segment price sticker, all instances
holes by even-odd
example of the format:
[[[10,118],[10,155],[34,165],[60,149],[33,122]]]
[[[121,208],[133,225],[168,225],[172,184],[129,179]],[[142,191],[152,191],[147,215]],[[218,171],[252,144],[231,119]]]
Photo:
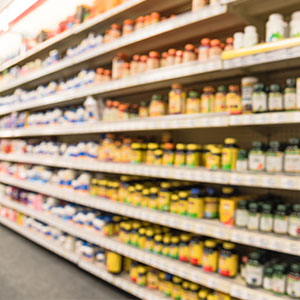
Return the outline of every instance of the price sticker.
[[[299,186],[297,184],[297,178],[290,176],[283,176],[281,179],[281,186],[282,188],[291,189],[299,189]]]
[[[292,254],[300,256],[300,242],[298,241],[292,241],[289,243],[287,243],[287,252]]]
[[[262,186],[265,187],[276,187],[278,179],[279,178],[272,175],[263,175],[261,176],[262,182]]]
[[[217,282],[215,278],[209,277],[207,279],[207,286],[213,289],[216,289],[218,287],[219,290],[224,290],[222,289],[220,284],[217,284]]]
[[[283,246],[282,240],[274,237],[270,240],[270,248],[277,251],[281,251]]]
[[[206,226],[204,224],[200,223],[196,223],[195,228],[195,232],[199,234],[204,234],[205,232],[205,230]]]

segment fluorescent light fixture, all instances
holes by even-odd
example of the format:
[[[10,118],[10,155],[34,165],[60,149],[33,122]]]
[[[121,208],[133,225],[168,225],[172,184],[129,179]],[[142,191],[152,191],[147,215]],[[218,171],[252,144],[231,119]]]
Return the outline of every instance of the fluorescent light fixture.
[[[39,0],[14,0],[13,2],[0,13],[0,31],[7,31],[9,28],[9,24],[19,16],[25,11],[38,1]]]

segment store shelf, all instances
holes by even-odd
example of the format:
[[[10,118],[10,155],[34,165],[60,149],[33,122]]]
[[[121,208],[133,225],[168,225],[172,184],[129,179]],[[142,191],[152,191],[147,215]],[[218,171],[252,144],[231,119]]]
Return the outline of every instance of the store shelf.
[[[58,245],[55,244],[55,243],[48,240],[44,237],[40,235],[36,232],[32,232],[32,231],[13,222],[3,217],[0,217],[0,224],[1,224],[7,227],[23,236],[39,245],[72,262],[73,263],[77,263],[79,259],[79,257],[74,253],[67,251]]]
[[[130,0],[92,19],[88,20],[82,24],[73,27],[38,45],[24,54],[16,57],[0,65],[0,72],[1,72],[15,65],[22,64],[41,56],[46,56],[51,49],[56,49],[63,50],[80,42],[84,38],[86,37],[89,32],[101,30],[100,31],[114,23],[122,23],[129,15],[133,18],[137,17],[137,16],[153,12],[153,10],[162,11],[187,4],[189,0],[166,0],[162,1],[156,0]]]
[[[228,78],[238,76],[243,76],[255,73],[266,72],[274,70],[300,67],[300,37],[299,44],[294,46],[277,50],[228,59],[204,62],[194,62],[162,68],[150,71],[143,74],[109,82],[76,89],[58,93],[50,96],[24,103],[18,103],[7,106],[0,107],[0,116],[12,112],[35,108],[39,108],[55,106],[59,104],[75,103],[87,96],[92,95],[97,95],[105,97],[115,97],[128,95],[157,89],[168,88],[175,80],[187,84],[195,82],[205,82],[224,78]],[[41,76],[38,72],[46,72],[42,70],[29,75],[37,78]],[[48,68],[60,71],[59,63]],[[11,84],[17,84],[19,80],[13,80]]]
[[[260,299],[277,300],[282,299],[282,297],[278,297],[260,290],[254,290],[245,287],[245,285],[239,278],[235,279],[230,279],[222,277],[217,274],[209,273],[203,271],[199,268],[185,263],[138,249],[120,242],[115,238],[110,238],[102,236],[92,231],[81,229],[67,222],[51,216],[28,210],[23,210],[22,212],[72,235],[83,239],[89,242],[133,259],[150,266],[152,266],[166,272],[173,274],[202,285],[226,293],[231,294],[242,299],[249,300],[248,296],[251,295],[251,299]]]
[[[111,284],[116,286],[129,293],[141,299],[150,300],[163,300],[170,299],[163,296],[162,294],[155,291],[151,291],[145,288],[141,287],[130,281],[129,277],[125,275],[119,275],[115,276],[108,272],[105,268],[79,258],[79,256],[71,252],[66,251],[61,247],[39,235],[35,232],[33,232],[2,217],[0,217],[0,224],[7,227],[30,240],[64,258],[79,266],[78,267]]]
[[[39,184],[20,180],[6,176],[4,180],[0,176],[0,182],[12,185],[21,188],[40,193],[70,202],[112,213],[130,217],[181,230],[224,240],[232,241],[237,243],[294,255],[300,255],[300,240],[273,234],[266,234],[254,231],[249,231],[245,229],[240,229],[232,227],[227,227],[217,221],[201,219],[194,219],[164,212],[156,211],[144,208],[133,207],[122,203],[110,201],[111,200],[91,196],[87,194],[70,190],[65,188],[61,188],[50,184]],[[0,204],[22,212],[29,215],[33,213],[31,209],[3,197],[0,201]],[[32,215],[34,218],[38,215]]]
[[[53,136],[87,134],[97,133],[120,132],[138,131],[161,130],[189,129],[200,128],[230,127],[250,125],[255,126],[261,125],[268,126],[282,124],[300,124],[300,112],[279,112],[277,113],[247,114],[243,115],[229,115],[225,113],[194,114],[176,115],[170,115],[161,117],[136,119],[126,120],[122,121],[106,122],[101,121],[97,122],[89,122],[69,125],[58,125],[32,126],[16,129],[0,129],[0,138],[11,138],[37,136]]]
[[[192,181],[199,182],[222,184],[244,186],[291,190],[300,191],[300,177],[292,174],[288,175],[281,173],[276,174],[261,172],[248,172],[242,173],[238,172],[216,171],[211,171],[201,167],[194,168],[182,167],[172,167],[156,166],[141,164],[137,165],[133,164],[106,162],[102,162],[92,159],[81,159],[39,155],[30,155],[0,154],[0,160],[11,161],[23,163],[44,165],[54,167],[66,168],[97,172],[105,172],[109,173],[122,174],[151,177]]]
[[[52,80],[58,79],[62,76],[67,77],[72,75],[84,68],[94,68],[96,63],[102,65],[109,64],[119,51],[124,51],[127,55],[131,55],[170,45],[197,37],[203,34],[208,34],[243,24],[240,19],[228,12],[228,7],[225,5],[218,5],[205,8],[197,12],[190,12],[179,15],[175,18],[170,19],[135,32],[127,36],[122,37],[108,44],[104,44],[94,49],[73,58],[63,60],[57,63],[16,79],[9,82],[4,82],[0,87],[0,93],[9,91],[14,88],[24,86],[33,88],[39,84]]]

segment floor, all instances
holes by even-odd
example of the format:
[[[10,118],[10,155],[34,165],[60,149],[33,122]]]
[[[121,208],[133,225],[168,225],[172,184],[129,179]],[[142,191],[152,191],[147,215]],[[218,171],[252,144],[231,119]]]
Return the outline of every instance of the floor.
[[[103,300],[123,300],[135,299],[134,297],[91,275],[75,266],[71,263],[41,247],[12,231],[0,225],[0,300],[80,300],[92,300],[96,299]]]

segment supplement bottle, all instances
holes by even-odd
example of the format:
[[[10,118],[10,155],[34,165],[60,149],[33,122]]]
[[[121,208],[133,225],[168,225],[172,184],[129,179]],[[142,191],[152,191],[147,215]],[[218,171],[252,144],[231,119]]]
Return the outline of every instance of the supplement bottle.
[[[222,245],[222,249],[220,250],[219,263],[219,274],[226,277],[231,277],[231,278],[236,276],[238,271],[238,256],[236,252],[236,247],[233,243],[225,242]]]
[[[292,211],[289,217],[288,226],[288,234],[293,237],[299,238],[300,236],[300,204],[293,204],[292,209]]]
[[[258,78],[254,77],[244,77],[241,82],[242,98],[242,109],[244,113],[246,112],[251,113],[252,111],[252,96],[254,88],[254,85],[258,82]]]
[[[264,84],[260,83],[256,83],[253,88],[252,99],[252,112],[257,113],[262,112],[266,112],[268,109],[268,96],[266,92]]]

